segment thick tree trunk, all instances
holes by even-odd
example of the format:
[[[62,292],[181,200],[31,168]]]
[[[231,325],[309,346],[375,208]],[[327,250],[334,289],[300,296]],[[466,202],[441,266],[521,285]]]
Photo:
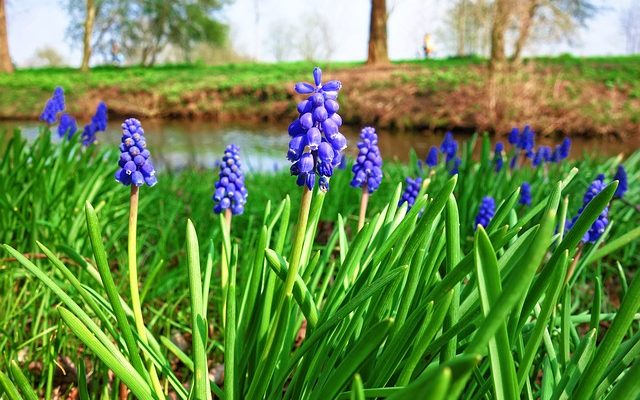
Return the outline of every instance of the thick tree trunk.
[[[86,0],[86,16],[84,24],[83,45],[83,54],[81,67],[81,71],[86,72],[89,70],[89,63],[91,55],[92,50],[91,45],[91,40],[95,18],[96,8],[94,0]]]
[[[491,31],[491,45],[490,66],[492,70],[494,70],[505,61],[505,33],[507,28],[509,16],[509,7],[508,0],[496,0],[494,6],[494,19]]]
[[[530,35],[531,29],[536,12],[539,5],[539,0],[529,0],[528,6],[524,13],[521,15],[520,22],[520,26],[519,35],[516,41],[513,55],[511,57],[513,62],[517,63],[521,62],[523,49],[527,42]]]
[[[13,73],[13,67],[10,56],[9,52],[8,39],[6,19],[5,8],[5,0],[0,0],[0,72]]]
[[[368,53],[367,64],[382,64],[389,63],[389,60],[387,48],[387,17],[386,0],[371,0],[370,31],[368,49]]]

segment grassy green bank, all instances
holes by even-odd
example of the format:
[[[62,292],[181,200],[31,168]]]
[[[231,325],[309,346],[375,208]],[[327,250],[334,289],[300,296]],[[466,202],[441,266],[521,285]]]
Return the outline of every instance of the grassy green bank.
[[[516,125],[530,122],[539,133],[549,135],[556,133],[590,136],[616,135],[624,138],[640,130],[640,56],[583,58],[561,57],[526,60],[523,65],[490,78],[484,60],[474,58],[399,62],[386,67],[367,68],[358,63],[320,63],[329,79],[341,79],[344,85],[341,97],[344,121],[349,124],[373,123],[380,128],[407,130],[446,129],[505,131]],[[184,118],[252,122],[279,121],[290,118],[294,101],[293,83],[306,79],[311,63],[241,64],[215,66],[193,65],[174,65],[151,68],[131,67],[124,68],[98,67],[86,75],[72,69],[22,69],[13,75],[0,75],[0,119],[35,119],[43,103],[55,86],[65,87],[71,114],[88,119],[99,99],[106,101],[113,115],[152,118]]]

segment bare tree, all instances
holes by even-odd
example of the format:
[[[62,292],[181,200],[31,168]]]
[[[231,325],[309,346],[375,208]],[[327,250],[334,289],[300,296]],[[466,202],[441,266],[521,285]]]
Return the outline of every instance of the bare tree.
[[[493,20],[492,16],[493,10],[493,5],[486,0],[457,0],[448,11],[445,21],[446,37],[453,39],[450,43],[451,47],[455,50],[456,55],[461,56],[473,54],[486,54],[489,47],[489,39]]]
[[[505,60],[505,36],[507,29],[510,15],[509,6],[509,0],[496,0],[494,7],[494,20],[491,32],[491,44],[490,65],[492,69],[494,69]]]
[[[272,25],[270,31],[268,44],[276,61],[283,61],[287,59],[295,46],[294,40],[295,36],[292,27],[288,25],[284,20],[281,20]]]
[[[387,46],[387,15],[386,0],[371,0],[370,28],[369,32],[368,53],[367,64],[382,64],[389,63],[389,60]]]
[[[626,51],[630,54],[640,53],[640,3],[636,2],[632,2],[627,9],[624,9],[621,14],[621,28],[626,40]]]
[[[314,14],[303,20],[302,24],[299,30],[301,32],[297,46],[298,50],[305,61],[310,61],[327,60],[331,58],[336,48],[336,43],[332,30],[326,17]]]
[[[13,67],[10,56],[9,52],[8,39],[6,19],[5,6],[5,0],[0,0],[0,72],[11,73],[13,72]]]
[[[523,1],[509,0],[495,0],[493,6],[493,25],[491,31],[491,57],[490,64],[492,68],[505,61],[506,34],[511,30],[517,31],[514,47],[511,59],[517,61],[521,59],[524,48],[531,38],[543,39],[548,42],[564,39],[571,40],[579,26],[584,26],[586,20],[592,17],[597,9],[592,0],[527,0]]]
[[[514,47],[514,51],[511,57],[513,61],[518,62],[521,60],[523,50],[529,38],[532,24],[533,24],[536,13],[540,5],[540,0],[527,0],[520,3],[525,5],[520,12],[519,25],[519,32]]]
[[[84,23],[83,42],[83,54],[81,67],[81,71],[86,72],[89,70],[89,63],[91,55],[92,49],[91,40],[93,32],[93,27],[95,19],[96,11],[96,6],[94,0],[86,0],[86,14]]]

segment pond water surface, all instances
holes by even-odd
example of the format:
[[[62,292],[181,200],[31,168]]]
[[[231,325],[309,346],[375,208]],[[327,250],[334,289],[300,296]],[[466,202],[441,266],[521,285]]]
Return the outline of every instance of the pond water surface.
[[[268,171],[283,168],[288,168],[289,164],[285,157],[288,142],[287,123],[258,125],[224,124],[215,124],[199,121],[183,121],[152,120],[143,122],[149,148],[158,167],[178,170],[190,166],[213,168],[227,144],[234,143],[240,146],[244,163],[250,170]],[[420,157],[425,157],[430,146],[439,145],[442,140],[442,133],[425,132],[393,132],[379,130],[379,146],[385,160],[408,161],[410,148],[414,148]],[[572,157],[578,157],[584,152],[605,156],[611,156],[636,150],[640,147],[640,138],[636,137],[629,141],[624,142],[614,138],[589,139],[581,138],[573,138]],[[33,139],[37,136],[40,123],[24,121],[1,121],[0,132],[7,137],[13,129],[19,128],[27,138]],[[119,144],[121,133],[119,123],[111,121],[106,132],[98,133],[99,146],[111,146]],[[349,141],[349,154],[353,157],[357,151],[355,144],[358,138],[358,129],[346,127],[342,129]],[[556,145],[562,138],[537,138],[537,144]],[[470,134],[456,133],[455,137],[459,140],[465,140]],[[493,138],[493,142],[500,140],[506,141],[506,137]]]

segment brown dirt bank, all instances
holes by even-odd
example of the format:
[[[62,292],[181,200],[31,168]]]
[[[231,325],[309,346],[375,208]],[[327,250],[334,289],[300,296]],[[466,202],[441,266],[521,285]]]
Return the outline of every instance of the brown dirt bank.
[[[614,135],[623,139],[640,131],[640,91],[633,85],[626,84],[618,85],[582,77],[568,69],[542,63],[532,63],[514,72],[503,73],[490,79],[486,68],[483,64],[467,65],[463,68],[426,69],[418,64],[399,64],[384,68],[338,68],[326,74],[341,80],[345,84],[340,97],[341,113],[346,124],[353,125],[371,124],[381,128],[401,130],[448,129],[504,132],[515,126],[530,124],[541,135],[564,134],[593,137]],[[163,95],[157,87],[138,90],[108,85],[69,95],[73,98],[69,102],[73,114],[86,116],[100,98],[107,103],[112,116],[136,116],[146,118],[201,119],[222,122],[234,121],[259,122],[287,121],[295,117],[295,103],[303,97],[293,92],[293,81],[280,85],[270,85],[256,88],[239,86],[224,88],[194,87],[173,96]],[[0,118],[33,118],[38,116],[5,109],[0,111]]]

